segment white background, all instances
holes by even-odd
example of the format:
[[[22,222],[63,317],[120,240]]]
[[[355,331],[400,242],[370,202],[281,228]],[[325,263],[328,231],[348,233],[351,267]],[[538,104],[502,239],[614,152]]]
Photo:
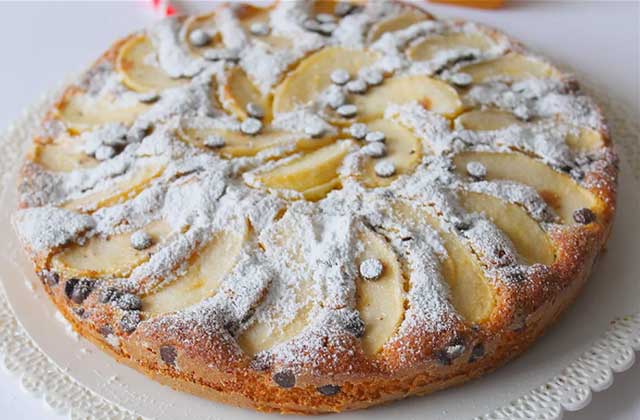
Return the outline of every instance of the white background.
[[[130,2],[65,2],[55,3],[33,2],[4,2],[0,2],[0,129],[4,129],[27,106],[71,72],[79,71],[93,60],[117,38],[158,19],[150,7],[150,1]],[[501,28],[560,65],[566,64],[609,89],[611,96],[631,107],[635,115],[640,115],[640,4],[636,1],[617,2],[607,1],[594,2],[578,1],[568,2],[512,1],[507,8],[496,11],[481,11],[454,7],[430,6],[429,10],[439,15],[450,15],[469,18]],[[595,396],[591,405],[582,411],[565,415],[566,420],[640,420],[640,362],[627,372],[617,375],[613,387]],[[17,379],[0,370],[0,418],[8,420],[21,419],[64,419],[50,411],[42,402],[24,394]],[[201,4],[182,4],[182,10],[204,9]]]

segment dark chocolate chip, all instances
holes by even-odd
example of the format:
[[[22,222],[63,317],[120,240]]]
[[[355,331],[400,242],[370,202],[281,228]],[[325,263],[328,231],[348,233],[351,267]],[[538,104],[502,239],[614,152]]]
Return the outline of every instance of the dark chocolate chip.
[[[319,393],[325,396],[331,396],[335,395],[340,392],[341,388],[337,385],[324,385],[316,388]]]
[[[123,310],[130,311],[136,310],[140,310],[142,306],[142,302],[140,298],[133,294],[127,293],[123,293],[114,301],[114,305]]]
[[[595,214],[590,209],[586,208],[580,208],[582,209],[575,210],[573,214],[573,218],[576,223],[584,224],[588,224],[594,222],[596,218]]]
[[[436,360],[441,364],[444,365],[450,365],[451,363],[451,359],[445,350],[437,350],[434,355]]]
[[[107,325],[102,325],[98,330],[101,335],[105,336],[105,337],[113,334],[113,330],[111,326]]]
[[[120,326],[123,331],[128,334],[133,332],[141,321],[142,319],[140,311],[129,311],[125,312],[120,321]]]
[[[120,293],[117,289],[113,288],[106,288],[101,291],[99,300],[101,304],[102,303],[107,304],[105,303],[110,303],[115,300]]]
[[[296,379],[294,374],[290,371],[282,371],[274,374],[272,378],[274,382],[283,388],[291,388],[295,386]]]
[[[485,349],[483,343],[477,343],[473,348],[470,355],[468,362],[472,363],[483,357],[485,353]]]
[[[506,279],[508,282],[517,283],[523,282],[526,278],[525,272],[521,269],[517,268],[519,269],[510,270],[510,271],[506,273]]]
[[[140,298],[134,294],[121,292],[116,289],[112,288],[107,288],[102,291],[100,298],[100,302],[105,304],[109,303],[123,310],[140,310],[142,306],[142,303]]]
[[[65,283],[65,293],[70,300],[77,304],[81,304],[89,295],[93,289],[95,282],[83,279],[72,278]]]
[[[463,232],[468,230],[471,228],[471,224],[468,222],[464,221],[454,222],[454,228],[459,232]]]
[[[79,317],[83,318],[85,314],[85,309],[81,307],[78,307],[73,309],[74,313]]]
[[[58,273],[46,270],[44,270],[40,272],[40,277],[44,283],[45,284],[49,286],[54,286],[58,284],[59,282],[59,277]]]
[[[365,325],[363,320],[356,314],[349,318],[345,326],[345,328],[348,332],[352,333],[355,337],[360,338],[364,335],[365,329]]]
[[[175,362],[177,357],[177,352],[176,350],[173,346],[167,345],[163,346],[161,346],[159,350],[161,359],[167,364],[173,366],[175,366]]]

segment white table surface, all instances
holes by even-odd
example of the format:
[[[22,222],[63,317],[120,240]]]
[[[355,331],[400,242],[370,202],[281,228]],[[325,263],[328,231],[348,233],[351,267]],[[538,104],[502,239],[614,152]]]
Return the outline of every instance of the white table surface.
[[[157,17],[149,6],[150,1],[130,2],[63,2],[55,3],[33,2],[0,2],[0,52],[3,56],[0,66],[0,129],[4,129],[28,105],[38,99],[39,95],[57,84],[69,73],[80,70],[98,56],[114,39],[151,22]],[[430,5],[430,10],[436,14],[465,17],[501,28],[558,63],[566,63],[609,88],[612,96],[629,105],[636,115],[640,115],[640,4],[636,1],[615,2],[611,1],[589,2],[584,1],[560,2],[521,1],[511,2],[508,8],[496,12]],[[565,415],[566,420],[625,420],[640,419],[640,361],[627,372],[617,375],[614,384],[609,390],[595,395],[592,404],[582,411]],[[0,370],[0,419],[64,419],[49,410],[43,402],[23,393],[17,379]],[[201,4],[182,5],[185,10],[203,9]]]

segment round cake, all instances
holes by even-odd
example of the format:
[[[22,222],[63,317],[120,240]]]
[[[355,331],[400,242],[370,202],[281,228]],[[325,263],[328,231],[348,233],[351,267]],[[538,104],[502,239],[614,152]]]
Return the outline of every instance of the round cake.
[[[283,1],[265,8],[234,4],[204,15],[172,17],[114,43],[75,83],[67,87],[43,120],[19,175],[19,207],[12,222],[50,298],[78,332],[124,363],[177,390],[263,411],[319,413],[356,409],[454,386],[494,369],[528,348],[577,296],[609,235],[615,210],[617,162],[603,115],[572,77],[498,31],[460,20],[439,20],[414,6],[390,2]]]

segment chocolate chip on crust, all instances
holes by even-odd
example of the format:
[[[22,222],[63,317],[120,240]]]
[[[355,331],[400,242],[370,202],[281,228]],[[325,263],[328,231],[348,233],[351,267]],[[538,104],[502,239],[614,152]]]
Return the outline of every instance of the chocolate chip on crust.
[[[141,322],[142,318],[140,311],[129,311],[125,312],[120,321],[120,326],[123,331],[128,334],[133,332],[137,327],[140,322]]]
[[[596,220],[596,216],[590,209],[586,208],[581,208],[573,212],[573,218],[576,223],[587,224],[591,223]]]
[[[284,388],[290,388],[294,387],[296,382],[296,378],[292,371],[282,371],[275,373],[272,377],[273,381],[281,387]]]
[[[141,309],[142,303],[140,298],[134,294],[121,292],[116,289],[112,288],[107,288],[102,291],[100,298],[100,303],[108,303],[113,305],[123,310],[137,310]]]
[[[65,283],[65,293],[70,300],[77,304],[81,304],[89,295],[93,289],[95,282],[83,279],[72,278]]]
[[[345,328],[348,332],[352,333],[356,338],[360,338],[364,335],[365,329],[364,321],[356,314],[354,316],[350,317],[347,321]]]
[[[434,355],[438,362],[444,365],[450,365],[453,360],[459,357],[464,353],[465,349],[464,339],[459,336],[453,338],[450,342],[444,349],[437,351]]]
[[[58,273],[52,271],[46,270],[42,270],[39,274],[39,276],[43,282],[45,284],[49,286],[54,286],[58,284],[59,282],[59,277]]]
[[[98,332],[102,335],[106,337],[113,334],[114,333],[112,327],[108,325],[102,325],[98,330]]]
[[[483,357],[485,353],[485,349],[483,343],[477,343],[472,349],[468,362],[472,363]]]
[[[337,385],[332,385],[328,384],[330,385],[324,385],[316,388],[317,391],[321,394],[325,396],[331,396],[335,395],[340,392],[341,388]]]
[[[167,364],[173,366],[175,366],[175,362],[177,357],[177,352],[175,348],[175,347],[168,345],[163,345],[165,346],[161,346],[159,350],[161,359]]]

